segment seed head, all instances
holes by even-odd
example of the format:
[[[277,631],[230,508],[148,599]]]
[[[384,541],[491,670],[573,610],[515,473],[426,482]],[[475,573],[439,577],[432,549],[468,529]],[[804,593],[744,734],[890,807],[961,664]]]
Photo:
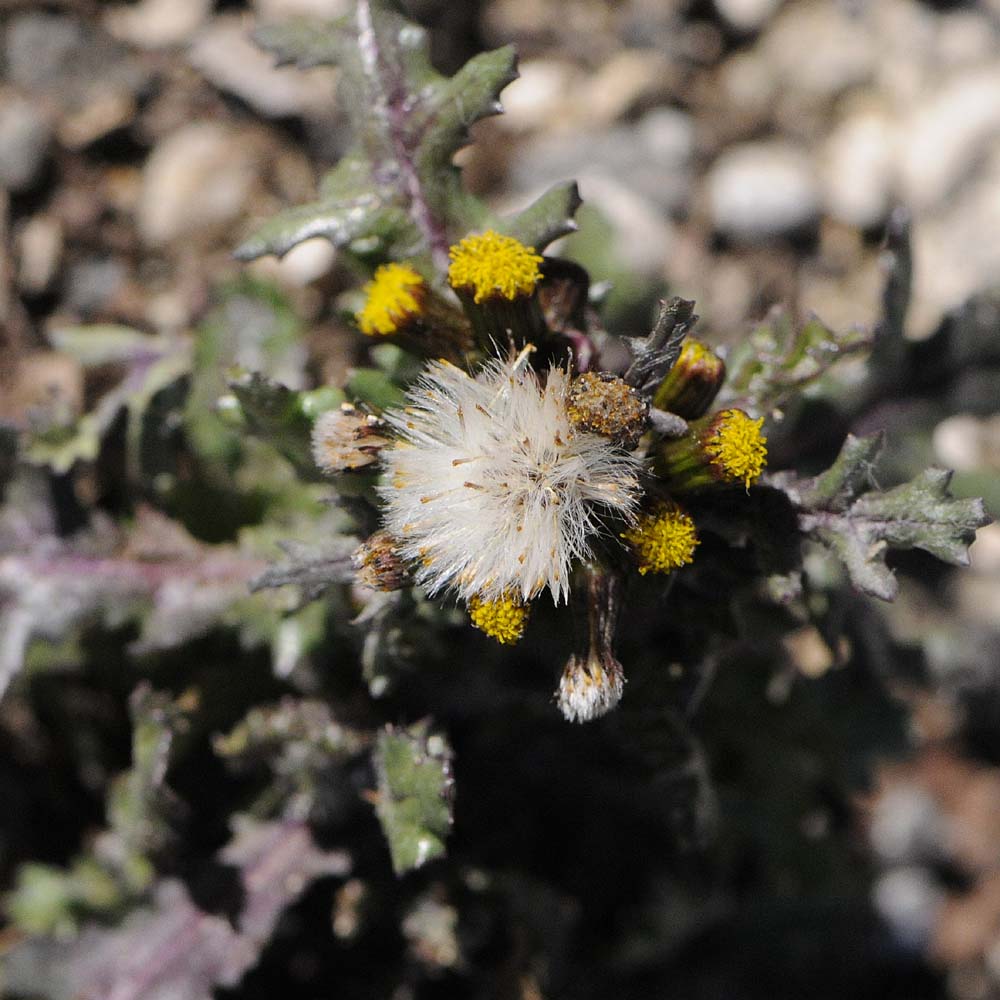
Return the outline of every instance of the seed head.
[[[421,315],[426,289],[424,278],[409,265],[391,263],[377,267],[372,281],[363,288],[366,298],[364,306],[355,316],[362,333],[370,336],[396,333]]]
[[[693,519],[674,503],[663,503],[650,513],[640,515],[635,524],[621,535],[635,555],[640,574],[652,573],[668,573],[692,562],[695,549],[699,543]]]
[[[564,717],[571,722],[588,722],[606,714],[617,706],[622,697],[625,679],[621,665],[614,657],[580,656],[574,654],[569,659],[564,669],[556,696],[557,703]]]
[[[471,291],[477,304],[495,295],[508,300],[531,295],[541,277],[539,266],[544,259],[530,247],[526,247],[513,237],[505,236],[490,230],[482,234],[470,236],[450,248],[449,282],[454,289]]]
[[[638,444],[647,422],[649,407],[636,390],[622,379],[612,374],[604,372],[588,372],[574,378],[571,385],[568,407],[569,418],[576,427],[610,438],[628,450],[634,449]]]
[[[589,557],[593,536],[605,531],[601,515],[612,513],[629,519],[637,506],[639,461],[601,436],[575,429],[567,416],[568,373],[555,367],[541,377],[521,363],[493,361],[474,377],[447,363],[431,362],[409,394],[410,406],[384,416],[400,437],[395,446],[385,451],[384,520],[387,528],[400,542],[402,554],[414,563],[416,579],[432,594],[450,589],[466,600],[496,601],[516,595],[525,603],[547,587],[557,603],[568,595],[570,570],[574,561]]]
[[[530,606],[525,603],[516,595],[491,600],[474,597],[468,601],[468,611],[473,625],[501,644],[513,644],[519,641],[524,633],[530,613]]]

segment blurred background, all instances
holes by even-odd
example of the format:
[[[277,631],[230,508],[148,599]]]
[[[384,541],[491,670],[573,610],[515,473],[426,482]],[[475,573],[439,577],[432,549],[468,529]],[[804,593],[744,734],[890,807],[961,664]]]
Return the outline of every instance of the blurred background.
[[[333,962],[328,897],[307,896],[291,931],[232,997],[334,995],[358,996],[667,997],[859,996],[1000,998],[1000,525],[981,531],[968,570],[955,572],[914,554],[896,561],[902,590],[895,604],[844,603],[846,652],[807,624],[786,636],[781,669],[762,651],[744,650],[741,671],[719,670],[678,768],[639,749],[615,762],[560,725],[527,737],[506,717],[524,752],[499,779],[483,744],[467,733],[465,809],[475,810],[475,780],[511,782],[455,845],[458,858],[481,865],[474,838],[522,809],[526,818],[491,847],[506,880],[465,943],[431,883],[403,891],[390,905],[428,918]],[[504,92],[505,114],[475,126],[476,145],[460,154],[468,184],[501,209],[517,209],[555,181],[577,177],[584,200],[580,230],[560,248],[612,285],[605,321],[614,333],[641,335],[656,299],[668,292],[696,300],[708,342],[732,344],[776,305],[839,329],[875,324],[883,312],[886,225],[901,205],[911,220],[913,289],[905,321],[906,361],[884,402],[840,430],[888,429],[883,486],[912,476],[931,463],[955,469],[954,490],[1000,512],[1000,2],[905,0],[503,0],[460,3],[410,0],[407,12],[430,30],[435,65],[449,74],[482,49],[515,43],[522,76]],[[156,339],[157,361],[188,350],[190,331],[222,326],[249,368],[263,347],[247,330],[288,322],[296,331],[270,370],[294,387],[342,383],[365,349],[331,303],[358,279],[324,240],[307,241],[283,258],[239,264],[230,252],[262,218],[314,196],[317,181],[348,145],[335,69],[279,69],[249,41],[255,24],[300,13],[341,15],[348,0],[144,0],[131,4],[5,1],[0,6],[0,424],[19,435],[72,426],[70,441],[33,443],[32,462],[49,473],[54,535],[64,537],[102,511],[117,516],[142,500],[165,507],[203,542],[226,543],[255,516],[249,488],[180,491],[157,480],[158,468],[120,474],[126,434],[100,406],[116,376],[59,337],[82,324],[123,324]],[[51,690],[17,691],[0,706],[5,810],[0,856],[6,887],[25,859],[65,864],[99,822],[107,775],[128,762],[124,703],[136,677],[154,669],[123,651],[135,636],[119,636],[116,666],[87,683],[108,753],[59,744],[60,715],[40,712]],[[605,838],[616,767],[634,768],[629,789],[659,801]],[[7,617],[0,658],[13,673],[28,643]],[[591,806],[573,754],[601,775]],[[712,775],[711,807],[687,787]],[[532,782],[539,753],[552,784]],[[0,466],[13,457],[12,437],[1,438]],[[628,864],[603,857],[638,845]],[[450,704],[458,731],[472,716]]]

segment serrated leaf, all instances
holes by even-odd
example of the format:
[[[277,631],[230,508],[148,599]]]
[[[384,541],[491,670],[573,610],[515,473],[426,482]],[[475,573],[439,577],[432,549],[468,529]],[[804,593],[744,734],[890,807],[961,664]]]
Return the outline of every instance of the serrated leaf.
[[[141,623],[140,636],[131,648],[138,653],[177,646],[214,628],[234,604],[246,599],[247,583],[267,566],[263,559],[246,555],[231,545],[205,545],[190,537],[181,527],[155,511],[141,507],[131,530],[122,534],[106,526],[65,539],[43,531],[23,531],[0,551],[0,661],[0,693],[22,666],[29,643],[39,639],[58,642],[83,625],[99,622],[113,628],[133,620]]]
[[[282,254],[306,239],[320,235],[366,259],[425,258],[442,274],[448,267],[448,246],[471,230],[495,226],[539,248],[573,228],[570,217],[580,201],[573,185],[559,185],[508,222],[496,220],[483,203],[463,190],[453,155],[469,141],[469,126],[485,117],[500,113],[499,92],[517,76],[515,52],[510,46],[475,56],[450,79],[432,69],[425,30],[405,19],[392,5],[378,0],[359,0],[354,15],[334,21],[302,18],[258,30],[256,40],[282,63],[294,62],[303,68],[334,63],[342,69],[340,90],[354,130],[354,142],[339,164],[323,178],[317,201],[287,210],[268,222],[240,246],[235,254],[246,261],[267,253]]]
[[[836,462],[828,471],[812,479],[798,481],[788,477],[774,477],[774,483],[784,489],[799,509],[799,524],[801,531],[831,549],[843,562],[855,587],[887,601],[895,598],[899,585],[885,561],[887,550],[919,548],[952,565],[968,564],[967,548],[974,538],[976,530],[991,521],[980,499],[953,499],[948,490],[952,472],[930,468],[908,482],[886,491],[865,488],[871,484],[873,462],[881,445],[881,436],[858,438],[849,435]]]
[[[797,326],[784,311],[775,310],[766,321],[758,325],[727,359],[729,376],[718,400],[718,406],[740,407],[752,414],[769,414],[817,381],[838,361],[850,354],[870,348],[873,335],[868,331],[855,328],[842,333],[833,332],[815,316]]]
[[[377,813],[387,840],[395,872],[400,875],[446,853],[445,840],[452,824],[453,783],[450,748],[443,736],[430,733],[426,721],[402,730],[389,726],[379,736],[374,757],[378,782]]]

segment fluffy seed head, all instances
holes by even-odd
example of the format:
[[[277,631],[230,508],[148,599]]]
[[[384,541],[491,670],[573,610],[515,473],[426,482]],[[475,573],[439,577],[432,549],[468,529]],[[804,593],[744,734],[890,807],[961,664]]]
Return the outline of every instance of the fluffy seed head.
[[[766,439],[760,432],[764,418],[753,420],[740,409],[729,409],[717,414],[710,425],[710,433],[704,445],[707,453],[712,456],[714,466],[723,474],[719,477],[731,482],[743,481],[748,488],[764,469],[767,456]]]
[[[620,663],[611,656],[602,658],[592,655],[588,657],[572,655],[566,664],[555,696],[559,708],[566,719],[571,722],[587,722],[603,716],[616,707],[621,699],[624,686],[624,675]]]
[[[640,574],[644,575],[649,572],[668,573],[692,562],[695,549],[699,543],[694,523],[690,516],[676,505],[664,503],[658,506],[654,511],[640,516],[634,525],[621,535],[635,555]]]
[[[544,259],[530,247],[526,247],[513,237],[505,236],[490,230],[482,234],[470,236],[450,248],[449,282],[453,288],[472,291],[476,304],[493,295],[509,300],[531,295],[541,276],[539,266]]]
[[[396,263],[391,263],[377,268],[372,280],[363,288],[366,298],[364,306],[355,316],[361,332],[369,336],[394,334],[421,314],[426,287],[423,277],[410,266]]]
[[[474,377],[447,363],[431,362],[412,390],[405,410],[386,413],[386,421],[399,433],[399,441],[383,453],[387,472],[383,488],[385,526],[400,542],[402,554],[414,563],[416,579],[432,594],[450,589],[464,599],[497,600],[516,595],[527,602],[547,586],[557,603],[568,595],[571,563],[589,556],[593,537],[604,530],[600,514],[615,513],[630,519],[637,505],[639,461],[603,437],[573,428],[565,411],[570,378],[564,370],[553,367],[544,379],[517,362],[493,361]]]
[[[530,606],[525,604],[518,596],[514,595],[492,600],[485,600],[478,597],[471,598],[468,603],[468,611],[473,625],[501,644],[514,644],[522,638],[530,615]]]

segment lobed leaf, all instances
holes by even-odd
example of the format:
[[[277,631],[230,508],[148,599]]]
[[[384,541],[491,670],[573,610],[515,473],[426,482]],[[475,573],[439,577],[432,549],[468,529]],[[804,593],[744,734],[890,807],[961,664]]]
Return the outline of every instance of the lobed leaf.
[[[571,218],[580,201],[574,185],[558,185],[510,221],[496,220],[483,203],[463,190],[459,168],[452,163],[455,153],[469,142],[469,129],[475,122],[502,111],[498,94],[517,77],[515,52],[510,46],[477,55],[450,79],[441,75],[430,64],[426,31],[405,19],[391,4],[377,0],[359,0],[354,15],[334,21],[303,17],[257,31],[256,40],[282,63],[294,63],[303,68],[330,63],[340,67],[343,104],[352,120],[354,143],[336,167],[323,179],[317,201],[287,210],[263,225],[235,251],[238,258],[248,260],[269,253],[281,255],[305,239],[321,236],[367,259],[425,258],[442,274],[447,270],[449,245],[472,229],[494,226],[539,249],[574,228]]]
[[[977,529],[991,522],[980,499],[954,499],[948,490],[952,472],[934,468],[926,470],[912,480],[888,490],[866,489],[871,483],[873,464],[882,443],[881,434],[862,439],[849,435],[833,467],[809,481],[777,476],[772,481],[784,489],[799,509],[798,521],[801,531],[832,550],[844,564],[855,588],[885,600],[892,600],[898,592],[898,582],[885,561],[887,550],[918,548],[952,565],[968,565],[967,549]]]
[[[374,756],[378,785],[376,810],[388,843],[394,869],[398,875],[421,866],[430,860],[445,855],[445,840],[452,824],[453,784],[450,747],[443,736],[430,733],[426,721],[402,730],[389,726],[379,735]]]

